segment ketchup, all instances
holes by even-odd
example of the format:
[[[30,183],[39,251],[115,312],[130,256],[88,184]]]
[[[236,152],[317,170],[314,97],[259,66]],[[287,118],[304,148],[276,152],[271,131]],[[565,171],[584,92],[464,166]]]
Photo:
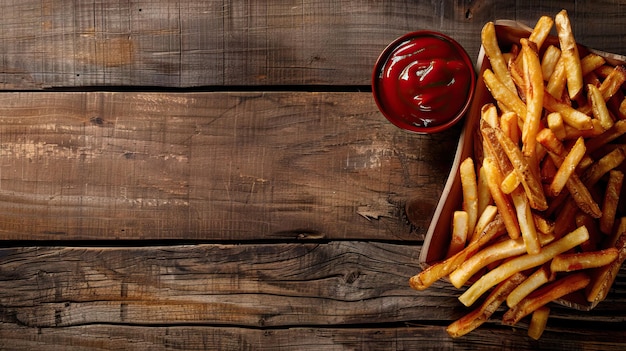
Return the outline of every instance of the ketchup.
[[[475,76],[469,59],[461,47],[450,39],[433,32],[427,32],[420,35],[404,39],[389,53],[385,61],[380,63],[374,77],[379,106],[386,111],[387,116],[401,120],[392,122],[419,128],[430,128],[445,124],[460,114],[464,109],[472,92]]]

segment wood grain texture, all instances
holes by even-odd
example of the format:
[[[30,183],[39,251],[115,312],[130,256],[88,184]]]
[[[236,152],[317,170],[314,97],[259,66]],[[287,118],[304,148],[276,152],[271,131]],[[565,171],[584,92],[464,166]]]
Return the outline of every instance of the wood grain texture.
[[[397,350],[505,350],[528,351],[543,350],[592,350],[623,351],[623,335],[609,332],[578,330],[574,332],[558,328],[549,327],[538,342],[529,339],[523,329],[498,328],[487,325],[474,333],[466,336],[462,341],[450,339],[441,327],[429,325],[417,325],[394,327],[332,328],[296,328],[264,330],[243,328],[191,326],[183,327],[152,327],[104,325],[95,325],[64,328],[31,328],[0,322],[0,347],[17,351],[38,349],[67,351],[82,350],[183,350],[190,351],[211,350],[228,351],[251,350],[285,350],[320,351],[360,350],[364,351]]]
[[[276,240],[305,238],[324,239],[349,238],[395,240],[421,240],[448,173],[459,129],[433,136],[420,136],[404,132],[386,122],[377,109],[369,93],[114,93],[100,92],[78,93],[4,93],[0,98],[0,211],[4,214],[0,226],[0,238],[17,240],[132,239]],[[416,227],[410,226],[404,210],[407,199],[418,194],[425,199],[413,221]]]
[[[426,347],[496,347],[506,338],[506,349],[530,349],[539,346],[566,350],[573,346],[616,351],[623,341],[621,327],[626,320],[624,280],[626,271],[622,271],[608,299],[591,312],[581,312],[554,305],[546,336],[537,344],[526,336],[527,320],[522,321],[516,330],[500,325],[500,311],[483,327],[458,341],[449,338],[442,327],[467,312],[457,300],[459,291],[443,281],[421,293],[408,288],[408,278],[417,271],[416,259],[420,248],[405,245],[363,242],[331,242],[326,244],[293,244],[197,245],[130,248],[37,247],[0,249],[0,346],[20,345],[17,349],[39,346],[59,349],[66,346],[111,349],[146,348],[161,350],[173,345],[188,350],[205,348],[234,350],[246,346],[255,349],[283,346],[288,349],[386,349],[395,345],[413,349],[420,342]]]
[[[336,85],[368,86],[375,59],[388,43],[406,32],[423,29],[439,31],[450,35],[462,44],[473,58],[478,55],[480,29],[485,21],[501,18],[517,20],[531,25],[543,14],[554,15],[563,8],[568,9],[578,41],[595,48],[625,54],[626,50],[623,34],[626,18],[618,2],[608,1],[599,5],[595,2],[531,1],[519,3],[485,0],[460,2],[447,0],[434,2],[397,0],[389,1],[310,0],[302,2],[241,1],[143,0],[123,1],[89,0],[24,0],[19,2],[5,1],[0,4],[0,89],[37,89],[49,87],[123,86],[194,87],[203,86]]]

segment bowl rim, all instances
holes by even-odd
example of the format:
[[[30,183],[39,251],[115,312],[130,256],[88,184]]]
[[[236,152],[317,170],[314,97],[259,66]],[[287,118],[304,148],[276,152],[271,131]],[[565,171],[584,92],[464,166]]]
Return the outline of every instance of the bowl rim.
[[[401,129],[420,134],[427,134],[440,132],[448,129],[460,121],[466,114],[473,98],[477,80],[475,67],[473,61],[463,46],[451,37],[443,33],[431,30],[418,30],[406,33],[389,43],[379,55],[375,62],[371,77],[371,86],[374,99],[379,110],[389,122]],[[470,70],[470,83],[465,103],[455,116],[449,119],[447,122],[429,127],[419,127],[399,120],[394,116],[389,114],[379,96],[380,87],[378,81],[380,71],[390,55],[400,44],[417,37],[426,37],[424,36],[436,37],[451,44],[461,57],[464,63]]]

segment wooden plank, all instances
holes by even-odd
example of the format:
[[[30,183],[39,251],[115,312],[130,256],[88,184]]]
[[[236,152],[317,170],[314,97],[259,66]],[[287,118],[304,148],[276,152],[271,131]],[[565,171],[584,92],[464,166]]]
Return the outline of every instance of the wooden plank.
[[[501,18],[513,19],[532,25],[543,14],[554,15],[563,7],[568,8],[578,41],[599,49],[626,54],[626,42],[623,35],[626,19],[619,11],[620,0],[597,3],[575,3],[528,1],[518,7],[506,2],[484,1],[461,2],[448,0],[437,2],[314,0],[302,2],[163,0],[109,1],[20,0],[0,3],[0,89],[37,89],[49,87],[122,86],[195,87],[201,86],[332,85],[349,85],[368,86],[374,61],[387,44],[404,33],[420,29],[435,30],[450,35],[462,43],[473,58],[478,55],[480,29],[485,21]]]
[[[441,326],[423,325],[393,328],[372,326],[360,328],[298,328],[263,330],[226,327],[211,327],[193,326],[157,327],[94,325],[66,328],[32,328],[0,322],[0,348],[18,351],[43,350],[71,351],[76,350],[152,350],[156,351],[176,349],[192,351],[208,350],[233,351],[252,349],[257,350],[296,350],[300,351],[351,350],[375,351],[384,350],[499,350],[533,351],[539,349],[560,350],[592,350],[619,351],[624,350],[623,333],[579,330],[575,332],[549,327],[538,342],[530,339],[521,328],[515,330],[490,327],[483,328],[458,340],[450,339]]]
[[[409,134],[389,124],[378,111],[369,93],[119,93],[109,92],[63,93],[32,92],[0,95],[0,239],[22,240],[131,239],[260,240],[354,238],[392,240],[421,240],[440,194],[451,163],[459,129],[432,136]],[[409,225],[404,209],[407,200],[417,196],[422,199],[413,216],[414,227]]]
[[[190,351],[212,345],[220,345],[219,349],[240,349],[243,344],[262,349],[280,345],[288,349],[368,349],[386,349],[392,344],[401,349],[414,349],[419,342],[424,347],[458,346],[470,349],[502,343],[508,349],[532,349],[538,347],[568,350],[573,346],[586,346],[590,349],[615,350],[625,347],[622,326],[626,319],[624,287],[626,271],[622,270],[608,299],[591,312],[581,312],[554,305],[546,334],[538,344],[526,336],[527,319],[514,329],[502,326],[499,321],[501,310],[484,326],[458,341],[451,340],[445,332],[445,326],[468,311],[455,299],[460,292],[443,281],[421,293],[408,288],[408,278],[417,271],[416,259],[420,247],[380,243],[346,241],[323,244],[285,244],[201,245],[146,247],[37,247],[0,249],[0,349],[21,349],[40,347],[59,349],[63,347],[117,349],[139,348],[160,350],[174,345]]]

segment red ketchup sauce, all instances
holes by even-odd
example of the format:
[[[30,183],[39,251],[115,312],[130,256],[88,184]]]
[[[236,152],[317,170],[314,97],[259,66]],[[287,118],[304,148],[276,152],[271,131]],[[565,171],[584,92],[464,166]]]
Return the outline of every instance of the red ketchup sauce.
[[[473,91],[475,76],[472,64],[462,47],[451,39],[437,33],[429,32],[420,32],[417,36],[402,38],[383,60],[377,64],[377,72],[374,72],[374,87],[378,105],[390,120],[399,127],[419,132],[433,132],[450,123],[466,109]]]

